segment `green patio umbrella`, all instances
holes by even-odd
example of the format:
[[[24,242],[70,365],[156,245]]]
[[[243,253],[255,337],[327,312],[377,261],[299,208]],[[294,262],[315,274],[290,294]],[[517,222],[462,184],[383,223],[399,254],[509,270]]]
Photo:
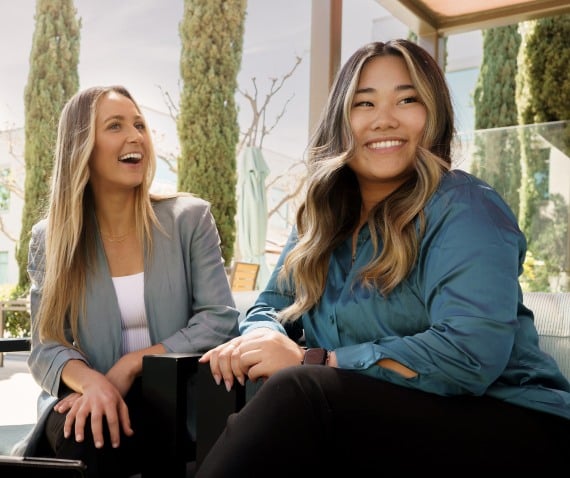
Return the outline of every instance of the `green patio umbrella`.
[[[262,151],[257,147],[246,147],[238,165],[238,243],[241,256],[241,261],[255,263],[260,265],[257,281],[257,288],[264,288],[270,274],[265,258],[265,253],[268,217],[265,181],[270,171],[263,157]]]

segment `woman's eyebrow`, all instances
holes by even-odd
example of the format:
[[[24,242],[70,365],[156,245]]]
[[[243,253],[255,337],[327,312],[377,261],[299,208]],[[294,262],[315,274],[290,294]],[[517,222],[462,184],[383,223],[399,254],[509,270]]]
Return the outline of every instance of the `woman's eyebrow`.
[[[404,91],[408,90],[415,89],[415,86],[411,84],[400,84],[402,85],[398,85],[393,89],[398,92],[400,91]],[[372,93],[376,91],[376,89],[372,87],[364,87],[366,88],[361,88],[356,90],[355,94],[359,94]]]
[[[124,120],[124,116],[120,115],[113,115],[109,117],[104,119],[105,124],[106,123],[110,121],[117,120]]]
[[[109,117],[104,119],[104,123],[106,123],[110,121],[116,120],[120,121],[124,121],[126,118],[125,116],[117,114],[118,115],[113,115]],[[143,119],[142,115],[137,115],[133,118],[134,121],[138,121]]]

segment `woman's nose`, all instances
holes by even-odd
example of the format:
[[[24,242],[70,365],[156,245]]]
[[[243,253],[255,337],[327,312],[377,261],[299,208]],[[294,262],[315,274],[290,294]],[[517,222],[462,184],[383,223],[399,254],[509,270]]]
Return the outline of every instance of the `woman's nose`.
[[[135,127],[134,127],[130,129],[128,139],[129,142],[139,142],[141,141],[143,136],[142,131]]]
[[[386,107],[382,107],[376,109],[375,115],[372,122],[372,129],[378,129],[383,130],[391,128],[396,128],[399,123],[397,119],[394,115],[390,108]]]

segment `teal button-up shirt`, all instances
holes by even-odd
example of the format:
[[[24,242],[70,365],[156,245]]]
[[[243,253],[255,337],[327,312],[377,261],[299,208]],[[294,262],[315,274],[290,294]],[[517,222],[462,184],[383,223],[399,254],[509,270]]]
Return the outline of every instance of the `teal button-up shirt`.
[[[439,187],[425,208],[427,227],[420,246],[418,261],[408,278],[386,298],[377,291],[361,287],[357,280],[358,271],[372,259],[373,251],[369,229],[365,225],[359,233],[356,260],[352,265],[351,238],[334,251],[330,260],[326,284],[322,300],[294,324],[303,327],[307,346],[335,350],[339,368],[355,370],[390,382],[440,395],[485,394],[519,405],[570,418],[570,385],[552,358],[540,350],[532,312],[523,305],[519,280],[526,252],[526,241],[511,210],[498,193],[482,181],[458,169],[445,174]],[[297,235],[294,229],[266,287],[240,326],[241,334],[263,325],[287,333],[275,319],[275,312],[291,304],[296,291],[279,289],[275,281],[284,258],[296,243]],[[391,358],[417,372],[419,376],[409,379],[375,364],[381,358]]]

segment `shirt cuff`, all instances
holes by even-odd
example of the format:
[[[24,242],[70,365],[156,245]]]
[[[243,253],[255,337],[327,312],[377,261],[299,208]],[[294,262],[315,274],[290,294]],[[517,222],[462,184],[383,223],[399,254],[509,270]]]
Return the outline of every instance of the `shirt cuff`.
[[[352,345],[338,348],[334,350],[336,355],[337,363],[338,368],[353,370],[363,370],[368,368],[382,358],[381,352],[371,343],[364,343],[362,344]]]

